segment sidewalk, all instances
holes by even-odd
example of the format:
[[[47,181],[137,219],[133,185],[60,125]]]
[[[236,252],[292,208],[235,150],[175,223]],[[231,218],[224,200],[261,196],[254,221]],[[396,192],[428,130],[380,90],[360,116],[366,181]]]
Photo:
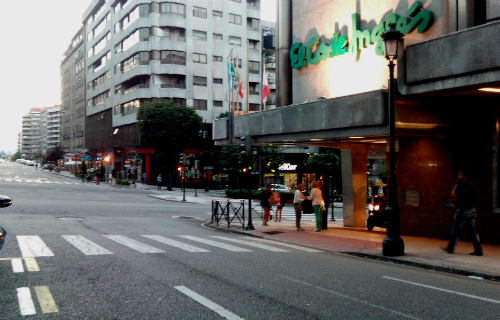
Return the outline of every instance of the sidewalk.
[[[272,210],[273,218],[268,227],[262,225],[262,221],[259,216],[253,214],[253,225],[256,230],[244,230],[240,222],[236,218],[228,229],[226,220],[222,219],[219,224],[207,222],[205,226],[222,231],[235,233],[296,244],[333,252],[427,269],[468,276],[473,276],[491,280],[500,281],[500,245],[482,244],[484,253],[482,257],[472,256],[468,254],[474,250],[471,242],[458,242],[454,254],[449,254],[442,251],[439,247],[447,244],[446,240],[402,236],[405,246],[405,255],[398,257],[387,257],[382,255],[382,242],[386,235],[385,229],[375,227],[373,231],[369,231],[365,228],[352,228],[343,226],[341,209],[341,204],[336,204],[337,209],[335,213],[336,221],[328,221],[328,229],[320,232],[312,232],[315,228],[314,214],[302,214],[301,226],[307,231],[303,232],[296,231],[293,207],[287,205],[283,210],[283,216],[281,222],[275,222],[274,211]],[[222,203],[226,202],[224,190],[211,190],[197,189],[197,198],[194,189],[186,189],[185,198],[180,188],[174,188],[174,191],[158,190],[155,185],[144,185],[137,182],[137,189],[147,190],[151,191],[150,197],[168,201],[202,204],[207,205],[207,212],[210,212],[212,200],[217,198]],[[76,179],[72,174],[66,171],[61,171],[60,175]],[[245,210],[248,215],[247,204],[245,200]],[[232,203],[239,201],[231,199]],[[245,220],[245,226],[249,222]]]

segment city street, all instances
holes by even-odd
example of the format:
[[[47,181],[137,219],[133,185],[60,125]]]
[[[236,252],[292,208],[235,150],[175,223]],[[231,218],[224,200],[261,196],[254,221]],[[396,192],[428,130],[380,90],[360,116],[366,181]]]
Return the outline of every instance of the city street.
[[[0,210],[0,225],[8,231],[6,242],[0,253],[0,319],[349,319],[498,319],[500,315],[500,284],[493,282],[367,260],[304,246],[217,231],[202,225],[211,219],[210,202],[188,203],[165,201],[152,197],[156,190],[113,188],[108,185],[83,184],[78,180],[15,163],[1,163],[0,168],[0,193],[13,198],[13,206]]]

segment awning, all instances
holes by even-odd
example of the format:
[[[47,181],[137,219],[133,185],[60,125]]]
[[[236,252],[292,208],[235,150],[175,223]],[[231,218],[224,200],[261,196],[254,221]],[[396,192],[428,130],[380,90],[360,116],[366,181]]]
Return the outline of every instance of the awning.
[[[81,164],[81,162],[71,161],[67,161],[69,162],[65,162],[64,165],[76,165]]]

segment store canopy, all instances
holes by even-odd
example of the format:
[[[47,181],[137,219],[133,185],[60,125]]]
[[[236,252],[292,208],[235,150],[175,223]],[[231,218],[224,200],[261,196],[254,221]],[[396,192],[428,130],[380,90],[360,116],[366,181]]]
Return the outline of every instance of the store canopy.
[[[76,165],[81,164],[81,162],[69,161],[67,162],[66,162],[63,164],[68,166],[71,165]]]

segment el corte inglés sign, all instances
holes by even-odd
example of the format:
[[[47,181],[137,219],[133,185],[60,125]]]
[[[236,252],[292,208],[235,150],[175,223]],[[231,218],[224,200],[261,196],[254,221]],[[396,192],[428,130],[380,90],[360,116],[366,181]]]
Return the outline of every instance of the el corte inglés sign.
[[[422,33],[429,29],[433,22],[433,15],[431,11],[424,9],[422,4],[418,1],[416,1],[406,12],[409,17],[400,17],[394,13],[389,14],[386,20],[379,23],[372,31],[359,29],[360,22],[360,16],[356,13],[352,14],[352,35],[350,41],[343,35],[337,33],[333,33],[332,44],[320,43],[320,37],[315,37],[311,38],[306,47],[298,42],[293,44],[290,50],[291,65],[293,69],[298,69],[309,64],[317,64],[322,60],[343,55],[348,52],[353,56],[356,63],[359,59],[361,50],[376,43],[375,52],[378,56],[384,54],[383,44],[381,36],[388,29],[390,24],[395,24],[397,30],[401,32],[403,36],[414,31],[416,27],[418,33]]]

